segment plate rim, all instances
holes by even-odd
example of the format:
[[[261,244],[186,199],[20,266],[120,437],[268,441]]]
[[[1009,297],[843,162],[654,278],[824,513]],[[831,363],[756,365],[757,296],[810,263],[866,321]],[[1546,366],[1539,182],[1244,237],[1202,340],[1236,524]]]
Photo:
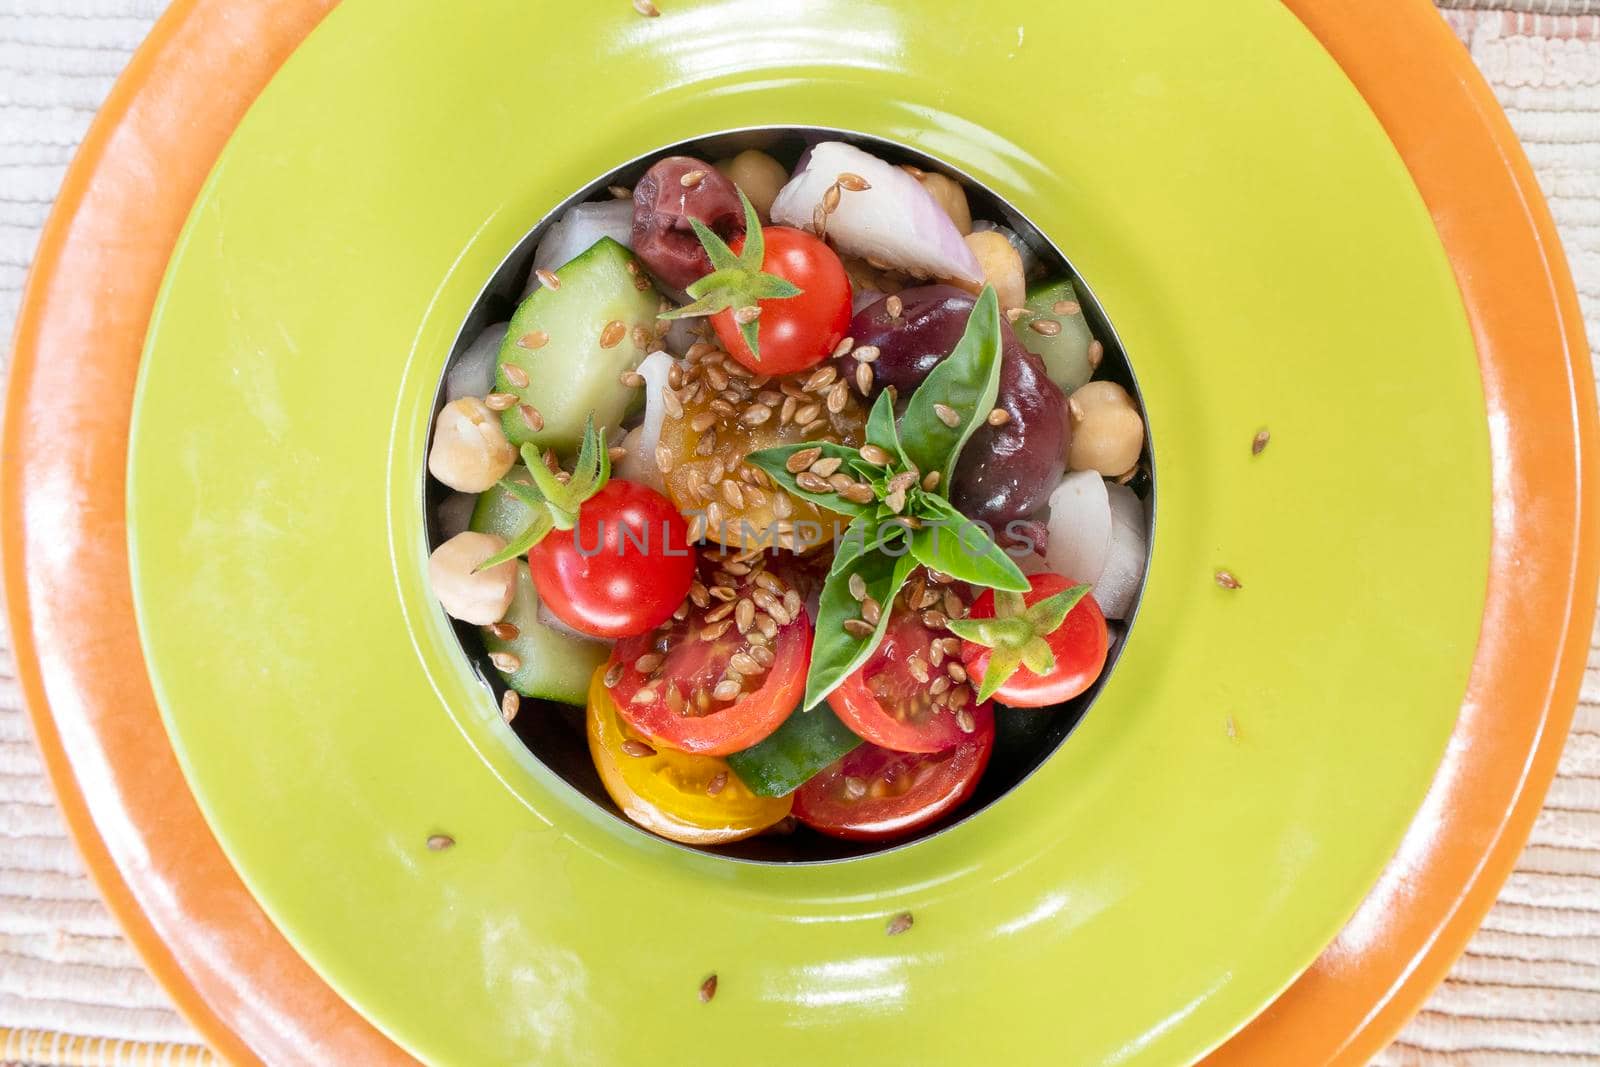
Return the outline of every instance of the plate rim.
[[[272,1038],[269,1027],[241,1022],[237,988],[227,982],[251,977],[246,969],[227,974],[163,939],[150,907],[153,889],[171,890],[180,862],[151,867],[133,863],[124,841],[120,853],[102,833],[114,838],[120,825],[118,784],[93,781],[100,759],[115,754],[97,732],[117,724],[98,719],[94,697],[105,698],[127,680],[85,664],[83,633],[74,634],[63,585],[48,585],[39,576],[53,576],[51,559],[30,575],[24,565],[44,544],[27,538],[27,491],[58,485],[49,472],[94,471],[84,498],[113,506],[97,511],[100,528],[82,530],[84,542],[95,542],[96,554],[78,565],[95,573],[81,577],[77,590],[97,588],[132,621],[123,533],[121,448],[112,447],[74,464],[68,457],[49,458],[28,414],[47,405],[59,420],[81,420],[80,428],[117,447],[126,438],[127,410],[108,412],[104,388],[96,394],[97,404],[62,407],[59,398],[37,395],[41,350],[88,351],[55,344],[72,318],[70,310],[51,316],[57,306],[70,306],[72,281],[92,269],[96,227],[124,229],[136,219],[138,263],[118,265],[153,271],[112,296],[122,302],[115,320],[121,345],[106,344],[105,329],[96,334],[104,360],[126,381],[131,402],[132,369],[136,368],[155,288],[195,192],[236,121],[279,63],[332,5],[331,0],[227,4],[218,0],[181,0],[159,21],[87,134],[45,230],[18,319],[11,385],[7,400],[3,499],[6,505],[1,541],[18,673],[46,765],[75,838],[107,901],[157,977],[201,1031],[224,1054],[239,1061],[255,1061],[249,1046]],[[1593,391],[1568,372],[1573,549],[1562,599],[1567,608],[1546,690],[1524,719],[1535,727],[1519,793],[1496,820],[1488,810],[1476,813],[1496,823],[1489,855],[1455,855],[1450,874],[1472,874],[1456,898],[1446,901],[1445,925],[1427,942],[1406,955],[1405,976],[1377,987],[1378,1008],[1369,1000],[1355,1030],[1330,1050],[1316,1034],[1306,1033],[1306,1020],[1289,1017],[1324,1004],[1326,993],[1302,993],[1325,974],[1331,956],[1336,956],[1351,927],[1272,1008],[1216,1053],[1214,1062],[1245,1062],[1241,1042],[1262,1039],[1263,1026],[1276,1029],[1275,1049],[1289,1033],[1298,1033],[1303,1050],[1324,1058],[1354,1056],[1359,1048],[1376,1047],[1394,1033],[1448,969],[1499,890],[1540,806],[1566,734],[1588,646],[1572,639],[1575,625],[1585,637],[1593,601],[1573,594],[1593,589],[1597,572],[1595,506],[1578,491],[1584,459],[1592,459],[1595,434]],[[1407,32],[1421,35],[1408,45],[1448,73],[1469,99],[1452,101],[1487,128],[1477,131],[1462,127],[1455,150],[1492,147],[1519,195],[1529,226],[1513,236],[1532,243],[1549,279],[1554,300],[1527,312],[1535,320],[1553,321],[1563,339],[1564,370],[1572,371],[1572,352],[1584,348],[1576,299],[1546,207],[1508,124],[1466,53],[1425,0],[1399,5],[1330,3],[1328,0],[1283,0],[1344,67],[1396,141],[1438,224],[1449,208],[1433,195],[1405,146],[1405,113],[1436,102],[1413,65],[1407,78],[1414,79],[1408,88],[1390,73],[1387,89],[1405,100],[1376,106],[1367,79],[1385,75],[1361,47],[1406,47]],[[275,940],[315,987],[321,984],[266,921],[231,871],[179,776],[185,811],[197,824],[199,838],[190,843],[209,852],[206,869],[219,865],[211,893],[241,898],[246,911],[256,912],[249,929],[229,931],[229,946],[257,965]],[[162,137],[178,157],[164,159],[168,183],[160,213],[150,212],[148,203],[118,194],[104,185],[109,177],[125,183],[136,178],[126,166],[139,130]],[[1483,344],[1500,324],[1484,321],[1452,238],[1459,233],[1443,233],[1480,347],[1480,360],[1488,363]],[[131,643],[135,661],[143,662],[130,625],[120,635],[105,629],[105,613],[88,629],[103,654],[107,641]],[[1452,752],[1464,725],[1486,727],[1470,705],[1478,692],[1478,667],[1493,634],[1480,645],[1466,712],[1453,735]],[[198,107],[206,122],[180,130],[169,110]],[[388,1042],[324,986],[319,991],[386,1046]],[[146,679],[135,699],[160,721]],[[163,730],[158,743],[167,771],[178,774]],[[276,1048],[304,1051],[310,1027]],[[213,78],[225,70],[236,81],[222,94]],[[95,743],[76,754],[68,754],[65,738]],[[307,1005],[287,993],[284,1008],[303,1012]],[[184,62],[163,70],[162,60],[182,50]],[[195,32],[209,20],[212,31],[230,23],[226,32],[211,36]],[[243,30],[237,24],[242,11],[260,22]],[[1451,858],[1432,850],[1423,858],[1435,864]],[[1437,157],[1422,162],[1435,170],[1450,169]],[[1360,961],[1346,958],[1342,984]],[[1500,524],[1496,523],[1496,556],[1502,562]],[[47,687],[42,669],[47,659],[54,673]],[[1497,462],[1495,474],[1498,497],[1504,472]],[[1415,824],[1402,849],[1402,861],[1415,836]],[[177,164],[193,169],[173,181]],[[106,538],[107,513],[116,517]],[[1441,793],[1437,781],[1428,803]]]

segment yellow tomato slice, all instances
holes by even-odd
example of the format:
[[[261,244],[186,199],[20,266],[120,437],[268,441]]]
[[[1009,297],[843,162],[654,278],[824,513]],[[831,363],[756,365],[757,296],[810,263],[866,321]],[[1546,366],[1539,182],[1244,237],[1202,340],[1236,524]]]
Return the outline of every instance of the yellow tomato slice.
[[[769,798],[753,795],[722,758],[686,754],[659,747],[637,734],[626,724],[604,683],[602,667],[592,677],[587,706],[587,736],[592,758],[610,796],[632,821],[657,835],[688,844],[711,846],[745,839],[775,824],[790,813],[793,797]],[[653,752],[635,756],[624,749],[631,741],[638,752],[651,747]],[[714,795],[708,791],[720,775],[724,784]]]
[[[835,524],[844,526],[846,519],[775,487],[763,472],[743,462],[749,451],[806,441],[826,441],[857,446],[862,444],[866,412],[852,383],[833,378],[827,366],[780,378],[755,379],[717,350],[685,364],[680,415],[664,418],[659,442],[673,458],[665,479],[668,495],[684,513],[704,513],[707,537],[731,547],[752,548],[763,542],[802,552],[833,541]]]

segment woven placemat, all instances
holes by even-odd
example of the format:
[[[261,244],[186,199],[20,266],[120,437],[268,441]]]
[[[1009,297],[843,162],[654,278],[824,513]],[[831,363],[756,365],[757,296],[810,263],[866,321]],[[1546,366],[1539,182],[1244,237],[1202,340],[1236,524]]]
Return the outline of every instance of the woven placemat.
[[[1597,629],[1577,720],[1554,786],[1520,864],[1469,950],[1424,1011],[1376,1062],[1389,1067],[1600,1064],[1600,633]],[[65,834],[29,736],[5,634],[0,630],[0,1063],[44,1067],[198,1067],[216,1062],[147,974],[97,898]],[[61,177],[88,123],[166,0],[0,0],[0,336],[9,337],[26,270]],[[1567,244],[1592,342],[1600,342],[1600,0],[1446,0],[1447,17],[1490,80],[1525,143]]]

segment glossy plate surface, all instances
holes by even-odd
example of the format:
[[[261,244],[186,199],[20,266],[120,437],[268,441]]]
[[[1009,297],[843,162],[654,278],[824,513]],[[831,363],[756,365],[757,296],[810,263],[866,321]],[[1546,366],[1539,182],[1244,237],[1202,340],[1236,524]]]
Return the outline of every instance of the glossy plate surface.
[[[197,797],[245,880],[310,963],[382,1028],[429,1060],[637,1060],[652,1050],[782,1032],[796,1060],[852,1047],[963,1058],[1036,1054],[1067,1028],[1085,1062],[1170,1062],[1194,1057],[1240,1025],[1308,963],[1370,887],[1429,783],[1468,678],[1489,559],[1488,443],[1472,341],[1441,245],[1395,150],[1337,67],[1287,11],[1267,2],[1216,13],[1109,11],[1039,25],[1026,4],[987,12],[995,32],[973,34],[969,5],[814,5],[797,36],[763,35],[752,3],[685,3],[658,21],[577,5],[483,4],[467,18],[432,5],[349,2],[286,65],[240,129],[192,217],[153,328],[134,431],[129,502],[136,595],[155,686]],[[505,249],[550,205],[607,165],[681,135],[762,122],[834,123],[918,143],[987,180],[1062,243],[1100,294],[1144,383],[1165,490],[1145,611],[1102,707],[1041,773],[980,819],[905,853],[818,871],[741,869],[638,841],[586,809],[518,748],[474,687],[423,587],[418,470],[432,383],[469,300]],[[996,73],[1049,99],[1078,99],[1071,138],[1039,136],[1037,116],[994,104]],[[543,37],[570,43],[530,65],[509,42]],[[884,941],[882,919],[909,907],[917,937]],[[717,1002],[700,1010],[693,991],[708,970],[723,976]],[[1210,582],[1224,564],[1246,583],[1231,596]],[[1264,422],[1276,439],[1256,461],[1247,442]],[[443,829],[461,844],[434,855],[421,842]],[[942,1022],[909,1031],[903,1011]]]

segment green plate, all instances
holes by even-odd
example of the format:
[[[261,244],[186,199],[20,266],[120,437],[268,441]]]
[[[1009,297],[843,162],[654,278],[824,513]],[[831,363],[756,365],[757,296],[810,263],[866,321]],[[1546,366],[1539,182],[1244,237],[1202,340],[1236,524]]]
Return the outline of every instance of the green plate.
[[[346,0],[283,69],[232,138],[175,254],[146,352],[130,451],[130,542],[142,639],[173,743],[212,828],[254,894],[316,970],[383,1030],[427,1062],[577,1064],[866,1062],[1185,1063],[1238,1028],[1315,957],[1371,885],[1427,789],[1464,689],[1482,604],[1489,531],[1488,445],[1472,341],[1441,246],[1400,160],[1355,90],[1297,21],[1271,0],[1216,5],[997,2],[820,0],[779,19],[766,0],[674,0],[660,19],[639,18],[626,2]],[[1059,242],[1094,287],[1125,342],[1147,400],[1162,493],[1145,604],[1115,676],[1076,734],[1036,775],[976,819],[905,851],[825,867],[765,868],[689,853],[634,833],[576,796],[519,745],[478,685],[427,590],[420,480],[428,418],[440,366],[479,287],[528,226],[591,176],[655,146],[714,130],[775,123],[847,127],[917,145],[986,180]],[[912,932],[884,937],[887,916],[913,911]],[[710,1006],[695,995],[711,971],[722,981]],[[1232,593],[1212,582],[1220,565],[1244,582]],[[423,842],[441,831],[460,843],[435,854]],[[1265,425],[1273,444],[1253,459],[1249,441]]]

